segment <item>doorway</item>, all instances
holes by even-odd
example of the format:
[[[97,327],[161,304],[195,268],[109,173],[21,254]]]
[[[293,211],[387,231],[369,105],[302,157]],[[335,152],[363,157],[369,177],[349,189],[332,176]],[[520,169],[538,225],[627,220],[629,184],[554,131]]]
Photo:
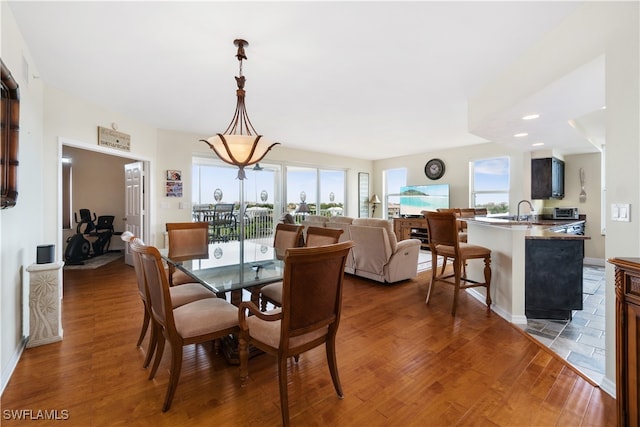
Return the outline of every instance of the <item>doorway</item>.
[[[94,216],[110,215],[114,217],[113,225],[115,232],[121,232],[125,230],[125,172],[124,165],[138,161],[142,161],[145,169],[149,171],[149,162],[143,159],[138,159],[128,156],[129,153],[117,154],[96,146],[95,149],[84,144],[60,138],[59,143],[59,180],[61,189],[58,199],[58,210],[60,221],[58,246],[63,255],[66,248],[68,237],[76,233],[76,222],[75,217],[80,209],[89,209]],[[112,237],[109,246],[110,250],[124,249],[124,244],[118,235]],[[143,234],[148,236],[149,224],[149,211],[145,209],[142,225]],[[144,206],[149,206],[147,191],[144,195]],[[68,159],[69,163],[64,167],[62,159]]]

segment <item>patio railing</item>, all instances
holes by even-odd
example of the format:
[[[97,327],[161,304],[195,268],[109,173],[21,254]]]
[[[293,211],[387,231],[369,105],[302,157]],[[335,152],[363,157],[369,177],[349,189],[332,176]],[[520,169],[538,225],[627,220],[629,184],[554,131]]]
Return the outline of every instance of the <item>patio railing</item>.
[[[240,233],[240,227],[244,226],[244,238],[248,240],[255,240],[264,242],[266,244],[272,242],[275,226],[281,216],[274,219],[274,213],[273,209],[265,207],[250,207],[246,209],[242,222],[236,210],[231,217],[231,223],[214,219],[214,208],[210,205],[194,205],[192,215],[194,221],[205,221],[210,223],[210,230],[209,234],[211,242],[238,240]],[[334,208],[326,209],[320,211],[319,215],[330,217],[342,215],[342,210]],[[292,216],[297,224],[301,224],[309,214],[291,212]]]

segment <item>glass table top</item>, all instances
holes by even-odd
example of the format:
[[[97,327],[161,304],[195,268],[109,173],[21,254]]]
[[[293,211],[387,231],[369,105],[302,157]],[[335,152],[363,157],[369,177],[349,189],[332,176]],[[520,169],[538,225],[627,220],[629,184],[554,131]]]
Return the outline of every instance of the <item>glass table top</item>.
[[[205,259],[199,259],[187,261],[175,262],[169,259],[167,248],[160,251],[166,261],[171,263],[184,272],[216,293],[241,290],[282,280],[284,265],[283,261],[277,257],[273,246],[252,241],[245,240],[242,251],[239,241],[213,243],[209,244],[209,257]]]

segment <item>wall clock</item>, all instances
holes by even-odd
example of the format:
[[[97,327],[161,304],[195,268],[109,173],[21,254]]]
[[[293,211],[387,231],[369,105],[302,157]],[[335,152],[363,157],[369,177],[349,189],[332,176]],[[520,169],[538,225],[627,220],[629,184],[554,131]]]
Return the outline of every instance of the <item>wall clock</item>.
[[[444,175],[445,171],[445,166],[443,161],[435,158],[428,161],[425,165],[424,170],[425,174],[428,178],[432,180],[436,180],[440,178]]]

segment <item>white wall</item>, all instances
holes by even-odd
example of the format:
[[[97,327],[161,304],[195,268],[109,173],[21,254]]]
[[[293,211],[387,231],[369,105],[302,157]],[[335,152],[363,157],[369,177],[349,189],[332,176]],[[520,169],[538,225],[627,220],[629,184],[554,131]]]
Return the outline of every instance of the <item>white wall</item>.
[[[514,208],[519,200],[530,197],[529,174],[525,172],[530,169],[530,154],[515,150],[509,150],[504,146],[492,143],[486,143],[477,145],[435,151],[419,155],[404,156],[374,162],[374,186],[376,194],[382,194],[382,187],[381,178],[383,170],[403,167],[407,168],[407,185],[414,185],[436,183],[450,184],[450,207],[470,207],[469,194],[469,163],[475,160],[493,157],[506,156],[510,157],[511,183],[510,205]],[[432,158],[440,158],[445,164],[445,173],[443,177],[436,181],[429,180],[424,173],[424,165]]]
[[[43,81],[31,78],[38,73],[9,8],[5,2],[0,2],[1,18],[1,57],[19,85],[20,97],[20,124],[18,186],[18,195],[16,207],[0,211],[0,326],[0,388],[4,388],[23,348],[23,321],[29,318],[23,314],[23,294],[28,288],[29,275],[24,269],[36,261],[36,245],[54,242],[44,236],[43,217],[48,214],[49,206],[42,202],[44,195],[44,176],[42,171],[44,162],[42,133],[43,109]],[[23,58],[30,64],[28,81],[23,70]]]
[[[80,98],[64,92],[50,86],[45,86],[45,92],[44,137],[45,157],[52,160],[44,164],[46,204],[57,207],[61,189],[58,183],[60,170],[57,160],[62,155],[62,143],[68,144],[74,147],[111,155],[138,160],[153,160],[156,156],[157,129],[147,124],[132,120],[127,116],[87,102]],[[98,126],[110,128],[112,123],[117,123],[119,131],[131,136],[131,146],[130,151],[126,151],[98,146],[97,140]],[[61,221],[60,217],[61,211],[55,210],[55,216],[53,210],[45,220],[45,232],[51,241],[57,241],[59,247],[64,248],[60,227]],[[150,212],[150,218],[152,222],[154,213]],[[153,167],[149,173],[153,177]]]

